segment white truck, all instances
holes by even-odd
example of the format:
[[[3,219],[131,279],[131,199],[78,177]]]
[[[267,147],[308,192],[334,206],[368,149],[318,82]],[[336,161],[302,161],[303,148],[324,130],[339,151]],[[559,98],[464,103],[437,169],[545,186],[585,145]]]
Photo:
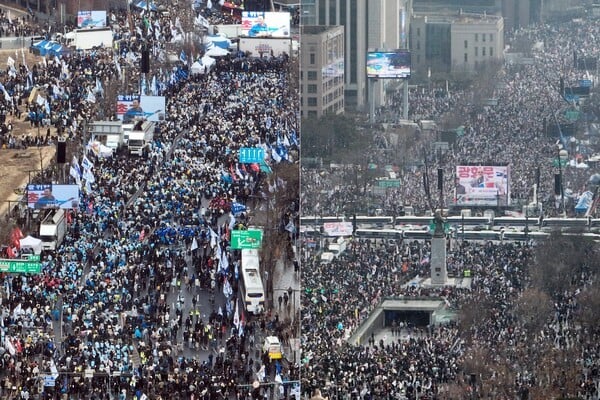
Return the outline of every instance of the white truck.
[[[155,123],[150,121],[145,121],[136,124],[131,132],[130,131],[127,143],[128,151],[130,155],[134,155],[141,156],[144,154],[144,149],[148,148],[153,139]]]
[[[53,210],[46,215],[40,225],[39,235],[42,242],[42,250],[47,251],[55,251],[61,244],[65,236],[67,228],[67,223],[64,209],[56,209],[58,210]]]
[[[67,46],[73,47],[77,50],[88,50],[97,47],[102,47],[111,48],[113,45],[113,31],[109,28],[101,28],[97,29],[89,28],[85,28],[81,29],[77,29],[65,35]]]
[[[110,148],[116,153],[126,145],[124,125],[121,121],[95,121],[90,124],[90,129],[92,140],[97,141]]]

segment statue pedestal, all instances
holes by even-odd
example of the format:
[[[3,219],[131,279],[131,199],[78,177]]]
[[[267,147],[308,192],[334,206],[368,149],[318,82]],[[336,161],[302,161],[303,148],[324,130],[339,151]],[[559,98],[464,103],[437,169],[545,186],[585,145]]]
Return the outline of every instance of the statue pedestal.
[[[448,280],[447,275],[446,252],[446,240],[444,236],[438,236],[434,235],[431,242],[431,258],[430,262],[431,280],[430,284],[434,286],[437,285],[445,285]]]

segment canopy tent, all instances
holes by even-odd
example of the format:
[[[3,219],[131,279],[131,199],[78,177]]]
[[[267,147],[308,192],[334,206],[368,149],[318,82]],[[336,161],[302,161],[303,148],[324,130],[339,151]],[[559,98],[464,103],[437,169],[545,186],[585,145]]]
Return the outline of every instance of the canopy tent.
[[[215,46],[225,49],[229,49],[231,46],[231,40],[225,36],[221,35],[214,35],[210,36],[205,36],[204,40],[207,46],[210,46],[210,42],[211,43]]]
[[[228,51],[220,47],[214,46],[208,50],[205,54],[208,56],[213,57],[219,57],[228,55],[229,53]]]
[[[62,54],[64,48],[60,43],[46,40],[41,41],[33,44],[33,49],[35,53],[41,56],[52,55],[50,56],[58,55]]]
[[[24,238],[19,240],[21,249],[26,249],[28,248],[33,250],[34,254],[38,255],[41,254],[42,248],[42,240],[35,238],[31,236],[28,236]]]
[[[216,60],[206,55],[199,60],[194,62],[190,68],[190,73],[193,75],[202,74],[210,70],[214,64]]]

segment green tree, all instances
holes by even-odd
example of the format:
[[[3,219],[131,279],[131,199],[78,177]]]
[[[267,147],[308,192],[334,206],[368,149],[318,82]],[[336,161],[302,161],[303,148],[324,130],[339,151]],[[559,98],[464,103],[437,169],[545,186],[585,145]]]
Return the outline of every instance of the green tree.
[[[303,155],[310,157],[322,157],[334,161],[343,161],[356,156],[358,154],[364,155],[364,147],[372,144],[367,135],[361,134],[357,128],[357,124],[354,118],[343,115],[326,115],[318,119],[303,119],[302,122]]]

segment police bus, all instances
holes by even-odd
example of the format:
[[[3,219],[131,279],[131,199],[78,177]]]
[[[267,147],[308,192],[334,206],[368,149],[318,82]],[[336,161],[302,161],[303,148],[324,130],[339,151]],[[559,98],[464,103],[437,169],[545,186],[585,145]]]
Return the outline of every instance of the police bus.
[[[243,249],[241,252],[241,261],[242,281],[240,287],[246,310],[252,314],[259,314],[264,311],[265,299],[265,292],[261,276],[259,255],[257,249]]]

